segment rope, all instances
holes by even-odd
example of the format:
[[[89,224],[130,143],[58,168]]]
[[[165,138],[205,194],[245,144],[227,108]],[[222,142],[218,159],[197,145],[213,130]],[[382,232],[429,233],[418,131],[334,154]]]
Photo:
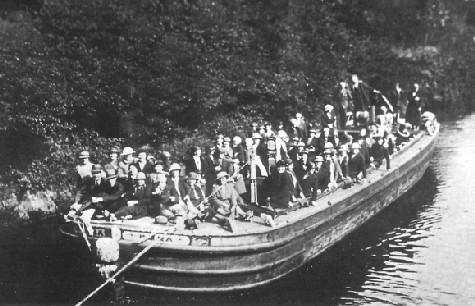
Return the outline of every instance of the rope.
[[[138,253],[126,264],[121,268],[99,286],[91,292],[79,302],[74,305],[76,306],[80,306],[84,304],[88,300],[96,294],[103,288],[108,284],[114,281],[118,276],[135,263],[145,254],[160,241],[158,239],[150,244]],[[78,226],[82,232],[84,240],[85,240],[90,251],[92,251],[90,243],[88,239],[84,230],[83,224],[77,222]],[[225,186],[223,185],[215,190],[200,203],[204,203],[221,189]],[[231,182],[236,175],[247,165],[245,164],[238,169],[226,182]],[[152,232],[152,233],[138,242],[136,244],[140,244],[148,240],[154,236],[157,232]]]
[[[79,302],[75,304],[75,306],[79,306],[83,305],[83,304],[97,293],[108,284],[112,282],[122,273],[136,262],[146,253],[160,241],[156,240],[150,244],[134,256],[131,260],[99,286],[91,292]],[[153,237],[156,233],[154,232],[137,243],[140,244]]]
[[[87,237],[87,235],[84,229],[84,225],[85,226],[83,221],[79,222],[75,221],[74,223],[76,223],[81,231],[83,239],[84,239],[87,245],[90,252],[92,252],[92,248],[90,242]]]

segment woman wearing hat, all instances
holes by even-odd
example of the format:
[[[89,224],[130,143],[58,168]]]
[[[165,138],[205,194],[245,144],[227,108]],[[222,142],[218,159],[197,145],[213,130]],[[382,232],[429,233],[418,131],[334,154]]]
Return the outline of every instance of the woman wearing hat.
[[[276,171],[273,175],[269,177],[268,184],[268,189],[270,196],[270,202],[273,208],[288,208],[292,200],[292,196],[294,187],[293,185],[291,176],[289,176],[286,170],[286,162],[282,160],[278,160],[276,164]]]
[[[177,216],[183,216],[186,210],[186,206],[185,201],[187,198],[188,190],[188,186],[184,180],[184,178],[180,176],[181,168],[179,164],[173,163],[170,167],[166,185],[161,195],[160,214],[170,219],[173,219]]]
[[[116,146],[115,146],[110,150],[109,154],[109,158],[107,163],[105,166],[109,165],[113,167],[114,169],[118,170],[119,166],[119,162],[118,158],[120,151],[120,149]]]

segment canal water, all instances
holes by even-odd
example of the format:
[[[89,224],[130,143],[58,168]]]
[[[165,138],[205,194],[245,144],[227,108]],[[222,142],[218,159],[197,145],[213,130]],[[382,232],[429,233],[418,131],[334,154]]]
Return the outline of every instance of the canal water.
[[[475,305],[475,181],[472,177],[475,173],[475,114],[460,119],[446,122],[442,125],[440,139],[431,166],[416,186],[387,209],[310,263],[288,276],[268,286],[241,293],[223,294],[175,294],[141,290],[128,291],[126,304],[139,305],[365,305],[371,304],[406,305]],[[44,236],[47,225],[33,226],[19,232],[3,230],[0,234],[0,304],[44,304],[67,305],[78,301],[99,283],[93,272],[85,250],[72,250],[60,239]],[[98,304],[109,304],[107,292],[92,301]]]

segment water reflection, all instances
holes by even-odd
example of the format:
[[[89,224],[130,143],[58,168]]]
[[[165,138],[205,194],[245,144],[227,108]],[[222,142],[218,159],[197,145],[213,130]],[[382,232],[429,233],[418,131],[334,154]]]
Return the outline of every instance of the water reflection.
[[[475,305],[475,211],[474,207],[475,181],[471,178],[475,171],[475,143],[472,135],[475,131],[475,115],[455,121],[445,123],[442,128],[441,135],[431,166],[416,186],[392,205],[322,255],[292,274],[268,286],[244,292],[227,294],[178,294],[141,290],[128,291],[130,304],[167,305],[331,305],[335,304],[350,305],[385,304]],[[70,304],[80,299],[99,282],[85,266],[79,265],[78,252],[68,249],[67,245],[55,244],[45,238],[44,233],[33,229],[31,233],[17,233],[7,236],[4,231],[0,237],[0,293],[0,303],[43,303]],[[95,299],[98,303],[107,303],[107,294]]]

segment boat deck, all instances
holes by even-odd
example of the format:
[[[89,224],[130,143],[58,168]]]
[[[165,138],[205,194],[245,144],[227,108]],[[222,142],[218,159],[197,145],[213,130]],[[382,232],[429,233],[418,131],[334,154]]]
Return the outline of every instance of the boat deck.
[[[193,230],[181,229],[173,224],[162,225],[154,223],[154,219],[150,217],[146,217],[135,220],[120,220],[111,222],[107,221],[95,220],[91,223],[95,227],[107,226],[105,227],[115,226],[132,231],[162,233],[195,236],[237,236],[263,233],[267,232],[273,228],[264,224],[263,220],[258,216],[254,216],[251,222],[235,220],[235,231],[231,232],[225,229],[220,225],[215,223],[205,222],[198,224],[198,229]],[[364,183],[357,183],[350,188],[345,189],[339,188],[334,191],[320,195],[315,206],[309,206],[291,210],[285,214],[278,215],[275,221],[276,225],[274,228],[279,228],[284,226],[289,223],[292,223],[311,215],[318,213],[327,209],[334,203],[338,202],[346,197],[350,194],[356,193],[367,186],[372,182],[392,173],[398,171],[398,167],[406,162],[414,154],[400,154],[410,150],[419,150],[425,145],[413,146],[421,140],[430,141],[430,137],[423,137],[419,132],[412,141],[405,144],[403,148],[392,156],[391,165],[391,169],[386,170],[384,163],[380,169],[371,168],[367,170],[367,181]]]

